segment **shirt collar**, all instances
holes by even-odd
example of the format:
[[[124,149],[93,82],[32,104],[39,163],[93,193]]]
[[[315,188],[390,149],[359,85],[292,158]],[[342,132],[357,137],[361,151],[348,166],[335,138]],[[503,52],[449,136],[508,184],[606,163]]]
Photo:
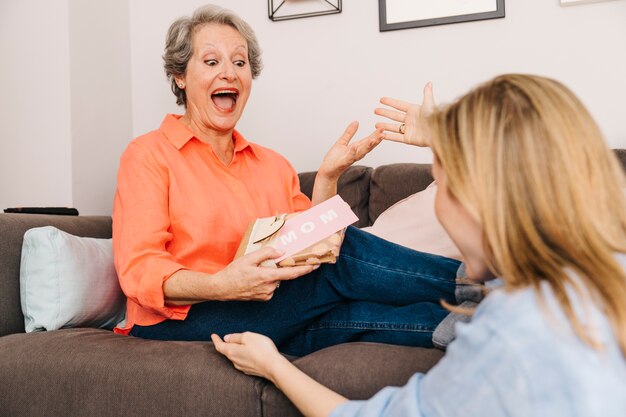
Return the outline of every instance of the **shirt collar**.
[[[183,115],[167,114],[162,122],[160,129],[169,141],[179,150],[190,140],[194,137],[193,133],[179,120]]]
[[[249,142],[236,130],[233,131],[234,147],[234,152],[236,153],[245,149],[249,148],[254,156],[258,158],[257,153],[255,149],[255,145]]]
[[[162,122],[160,129],[171,143],[179,150],[190,140],[195,137],[191,130],[180,121],[181,115],[171,114],[167,114]],[[235,153],[243,150],[249,147],[254,156],[258,157],[254,144],[247,141],[237,130],[233,130],[234,150]]]

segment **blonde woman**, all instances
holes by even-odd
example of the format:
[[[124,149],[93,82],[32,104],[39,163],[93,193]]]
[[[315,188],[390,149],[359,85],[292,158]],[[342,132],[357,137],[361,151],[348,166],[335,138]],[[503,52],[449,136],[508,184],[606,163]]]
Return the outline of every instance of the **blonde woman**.
[[[310,379],[281,356],[266,337],[251,333],[227,335],[223,341],[214,336],[215,347],[245,373],[265,377],[281,389],[306,416],[587,416],[618,417],[626,414],[626,230],[626,203],[621,188],[626,181],[615,158],[605,144],[598,128],[580,101],[561,83],[541,76],[503,75],[475,89],[448,107],[437,110],[426,119],[418,106],[387,99],[382,102],[397,108],[386,115],[403,124],[411,121],[411,131],[387,124],[386,138],[423,146],[431,146],[435,155],[433,170],[438,186],[435,208],[439,219],[464,256],[469,277],[477,282],[498,279],[502,285],[490,293],[476,310],[471,323],[457,326],[457,337],[442,360],[427,374],[415,374],[403,388],[386,388],[367,401],[350,401]],[[422,134],[420,126],[429,128]]]

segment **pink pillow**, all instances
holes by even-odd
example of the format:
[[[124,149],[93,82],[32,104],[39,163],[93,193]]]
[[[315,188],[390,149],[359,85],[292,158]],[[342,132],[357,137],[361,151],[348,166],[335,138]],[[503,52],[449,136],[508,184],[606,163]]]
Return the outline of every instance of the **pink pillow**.
[[[439,222],[434,212],[434,201],[437,188],[434,181],[424,190],[408,197],[398,202],[383,212],[370,227],[362,228],[366,231],[387,240],[418,251],[425,252],[459,260],[461,260],[460,253]]]

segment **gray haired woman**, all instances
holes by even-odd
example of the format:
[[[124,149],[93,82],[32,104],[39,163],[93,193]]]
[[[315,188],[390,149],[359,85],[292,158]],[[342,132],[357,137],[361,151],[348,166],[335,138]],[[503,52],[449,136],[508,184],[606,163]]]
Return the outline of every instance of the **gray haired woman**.
[[[382,132],[377,130],[362,140],[350,143],[358,124],[353,121],[326,155],[318,171],[311,202],[300,190],[298,177],[292,166],[278,153],[247,140],[235,128],[249,98],[252,82],[261,70],[260,47],[250,26],[229,10],[208,5],[174,22],[168,32],[164,56],[165,70],[178,103],[184,106],[184,115],[167,115],[159,128],[133,140],[121,157],[113,216],[113,234],[116,270],[127,299],[127,322],[116,332],[151,339],[180,340],[210,340],[211,333],[223,334],[252,330],[269,336],[284,352],[299,356],[341,342],[363,340],[431,347],[432,331],[446,314],[438,300],[453,301],[457,261],[404,248],[351,227],[346,231],[338,262],[333,265],[315,265],[313,258],[307,266],[272,268],[259,265],[282,254],[269,247],[233,260],[238,245],[249,222],[257,218],[302,211],[336,194],[339,175],[380,143]]]

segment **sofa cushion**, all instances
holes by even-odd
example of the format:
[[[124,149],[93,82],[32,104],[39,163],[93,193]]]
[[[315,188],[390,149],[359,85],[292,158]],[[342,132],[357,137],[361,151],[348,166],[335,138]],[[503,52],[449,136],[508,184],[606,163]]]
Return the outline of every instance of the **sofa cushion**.
[[[56,330],[67,327],[90,327],[111,329],[125,318],[126,299],[120,288],[113,261],[113,251],[111,239],[103,239],[78,237],[62,231],[52,226],[45,226],[30,229],[25,233],[22,249],[20,272],[20,293],[26,332],[46,330]]]
[[[49,416],[53,415],[74,416],[92,415],[103,416],[136,415],[165,416],[178,415],[191,416],[301,416],[288,399],[271,384],[262,379],[248,376],[236,370],[226,358],[216,352],[211,342],[171,342],[147,340],[96,329],[66,329],[57,331],[10,335],[0,338],[0,373],[3,377],[0,387],[0,414],[8,415]],[[441,358],[442,352],[438,350],[359,342],[334,346],[294,360],[295,365],[317,380],[351,399],[366,399],[387,385],[403,386],[414,372],[425,372]]]
[[[261,415],[260,397],[263,380],[249,377],[236,370],[228,360],[215,351],[211,343],[201,342],[169,342],[148,340],[118,335],[106,330],[90,329],[66,329],[57,331],[10,335],[0,338],[0,374],[2,378],[0,385],[0,416],[122,416],[126,415],[145,416],[207,416],[224,417]]]
[[[369,218],[372,225],[381,213],[397,202],[417,192],[425,189],[433,180],[431,173],[431,164],[398,163],[394,164],[380,166],[373,171],[371,178],[369,209]]]
[[[21,311],[19,287],[19,273],[23,236],[27,230],[36,227],[51,225],[74,235],[101,238],[111,238],[111,218],[107,216],[66,216],[23,214],[0,214],[0,336],[24,331],[24,318]]]
[[[327,348],[298,359],[293,362],[297,367],[321,383],[350,399],[357,400],[367,399],[386,386],[403,386],[415,372],[425,372],[435,365],[443,355],[441,350],[361,342],[337,345]],[[271,384],[264,385],[262,396],[264,417],[274,417],[297,416],[301,415],[289,400]]]
[[[338,193],[350,206],[359,219],[355,226],[360,227],[364,227],[370,225],[369,213],[368,209],[370,189],[370,179],[373,168],[362,166],[351,166],[340,178],[338,184]],[[302,192],[311,199],[316,172],[306,172],[299,174],[300,183]]]
[[[438,220],[435,211],[434,205],[437,188],[433,182],[429,187],[398,202],[383,212],[370,227],[362,228],[366,231],[394,243],[419,251],[438,255],[454,259],[461,260],[461,255],[458,249]]]

